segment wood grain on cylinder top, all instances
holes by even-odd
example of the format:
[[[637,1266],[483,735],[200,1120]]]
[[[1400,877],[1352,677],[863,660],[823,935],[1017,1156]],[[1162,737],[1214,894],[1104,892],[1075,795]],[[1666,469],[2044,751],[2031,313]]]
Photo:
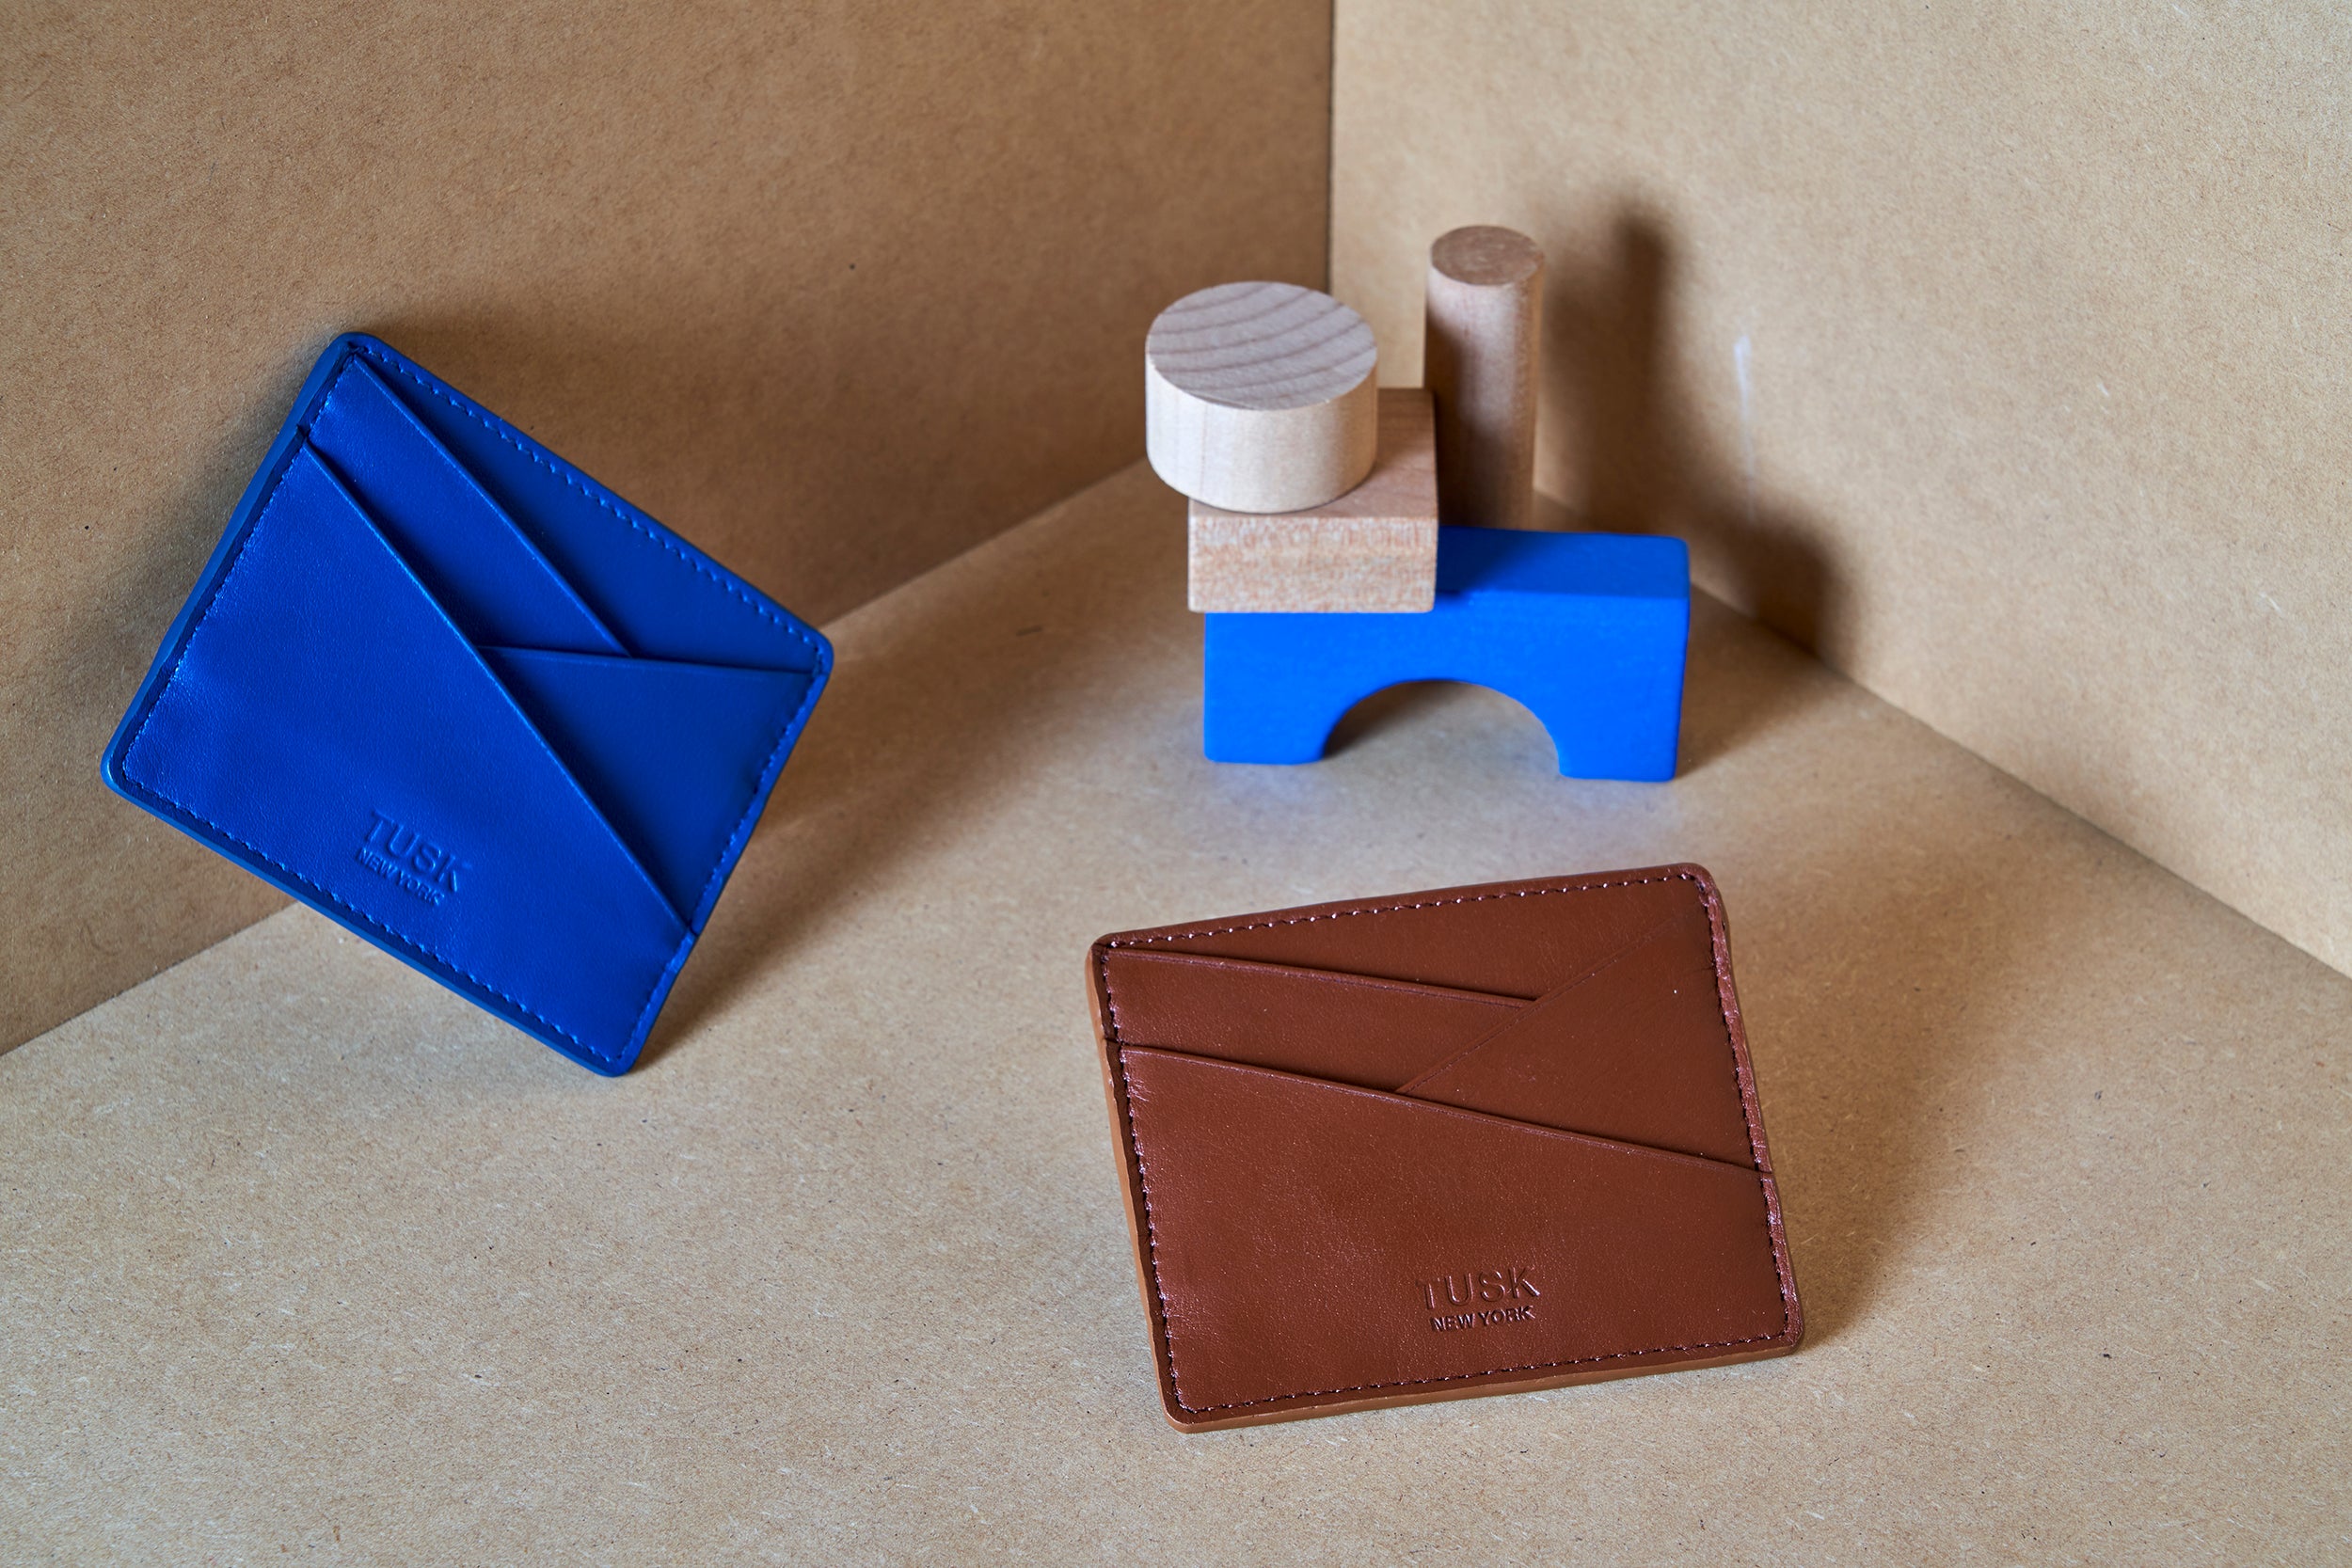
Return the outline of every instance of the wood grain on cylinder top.
[[[1238,513],[1289,512],[1320,505],[1355,487],[1371,468],[1376,448],[1376,347],[1369,328],[1356,312],[1325,293],[1284,283],[1247,282],[1216,286],[1182,298],[1157,318],[1147,340],[1147,445],[1152,467],[1168,484],[1195,499]]]
[[[1149,361],[1173,387],[1194,397],[1238,409],[1271,411],[1306,407],[1328,402],[1352,390],[1375,371],[1377,351],[1371,329],[1356,312],[1329,295],[1293,285],[1271,282],[1241,282],[1203,289],[1174,303],[1154,321],[1146,345]]]

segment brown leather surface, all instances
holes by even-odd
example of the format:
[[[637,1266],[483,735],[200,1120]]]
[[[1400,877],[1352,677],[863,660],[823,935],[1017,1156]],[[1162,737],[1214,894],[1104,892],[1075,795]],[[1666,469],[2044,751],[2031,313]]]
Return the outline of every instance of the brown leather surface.
[[[1104,937],[1089,957],[1108,1087],[1165,1406],[1174,1425],[1195,1430],[1786,1354],[1803,1328],[1729,972],[1720,898],[1702,868],[1677,866],[1402,895]]]
[[[1400,1092],[1423,1099],[1748,1165],[1756,1161],[1714,970],[1711,928],[1705,904],[1694,899],[1677,915],[1592,972],[1534,1003],[1468,1050],[1400,1086]]]

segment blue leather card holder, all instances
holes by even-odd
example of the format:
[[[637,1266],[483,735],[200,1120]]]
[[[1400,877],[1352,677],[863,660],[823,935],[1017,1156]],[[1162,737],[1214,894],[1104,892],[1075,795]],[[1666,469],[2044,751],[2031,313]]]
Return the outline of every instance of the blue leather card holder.
[[[615,1075],[633,1064],[825,683],[832,651],[822,635],[561,458],[372,337],[339,338],[319,361],[106,750],[103,770],[109,786],[340,924],[594,1070]]]

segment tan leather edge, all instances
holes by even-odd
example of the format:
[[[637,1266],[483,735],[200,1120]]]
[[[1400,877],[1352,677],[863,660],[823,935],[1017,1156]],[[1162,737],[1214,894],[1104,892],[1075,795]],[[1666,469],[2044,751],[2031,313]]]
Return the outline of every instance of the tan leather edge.
[[[1183,1408],[1172,1382],[1166,1326],[1152,1269],[1150,1242],[1123,1077],[1118,1065],[1115,1023],[1110,1016],[1106,976],[1107,956],[1118,933],[1101,938],[1089,947],[1087,957],[1087,983],[1114,1139],[1113,1154],[1118,1167],[1133,1261],[1151,1338],[1150,1351],[1166,1417],[1181,1431],[1189,1430],[1180,1418]]]
[[[1187,1434],[1357,1412],[1463,1399],[1544,1391],[1552,1388],[1618,1380],[1661,1370],[1688,1371],[1773,1358],[1792,1354],[1799,1341],[1793,1338],[1776,1338],[1762,1344],[1703,1359],[1656,1359],[1575,1372],[1517,1378],[1508,1373],[1496,1373],[1454,1386],[1402,1395],[1379,1395],[1360,1398],[1304,1397],[1245,1415],[1206,1419],[1187,1419],[1174,1404],[1164,1402],[1163,1414],[1173,1428]]]
[[[1734,979],[1728,939],[1727,917],[1718,885],[1704,866],[1685,863],[1673,868],[1690,876],[1701,890],[1710,923],[1721,1008],[1730,1039],[1737,1078],[1756,1166],[1763,1180],[1767,1204],[1767,1223],[1788,1324],[1788,1350],[1794,1350],[1804,1338],[1804,1313],[1787,1237],[1777,1180],[1772,1169],[1757,1089]]]

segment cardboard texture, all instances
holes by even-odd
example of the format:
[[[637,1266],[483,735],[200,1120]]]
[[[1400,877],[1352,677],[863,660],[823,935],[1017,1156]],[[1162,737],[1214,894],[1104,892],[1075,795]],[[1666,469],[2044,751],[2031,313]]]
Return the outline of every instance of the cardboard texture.
[[[1199,757],[1199,624],[1184,610],[1184,504],[1140,467],[833,625],[840,671],[639,1072],[596,1080],[300,909],[284,911],[0,1060],[0,1291],[10,1305],[0,1344],[0,1560],[691,1560],[1551,1561],[2328,1560],[2352,1549],[2352,1432],[2340,1417],[2352,1267],[2343,1172],[2352,983],[1708,599],[1696,618],[1683,776],[1663,786],[1563,782],[1529,717],[1478,690],[1415,689],[1367,705],[1340,752],[1313,769],[1224,768]],[[1788,1360],[1185,1438],[1161,1422],[1079,962],[1101,931],[1300,901],[1689,857],[1718,876],[1810,1336]]]
[[[367,329],[409,353],[799,610],[830,617],[1140,455],[1143,401],[1134,356],[1155,311],[1177,295],[1233,277],[1324,281],[1329,11],[1319,4],[1069,7],[1009,0],[986,6],[552,8],[10,7],[0,26],[0,879],[12,916],[0,942],[0,1048],[11,1044],[265,912],[277,895],[103,793],[95,758],[310,363],[336,331]]]
[[[1586,526],[1683,533],[1700,583],[1804,641],[1873,689],[2342,970],[2352,962],[2352,551],[2344,546],[2352,489],[2352,313],[2344,309],[2343,209],[2352,161],[2352,13],[2313,7],[2023,8],[1669,8],[1615,0],[1567,8],[1536,0],[1340,0],[1335,16],[1333,291],[1375,325],[1387,382],[1418,379],[1426,247],[1455,224],[1503,223],[1536,237],[1549,255],[1538,485]]]

